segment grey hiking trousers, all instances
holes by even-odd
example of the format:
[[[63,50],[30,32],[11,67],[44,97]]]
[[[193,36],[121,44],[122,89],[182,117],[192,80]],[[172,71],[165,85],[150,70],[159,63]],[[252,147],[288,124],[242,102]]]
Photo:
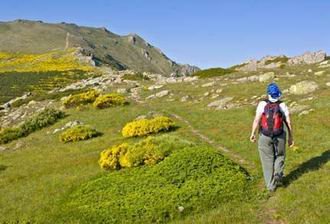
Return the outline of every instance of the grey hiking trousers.
[[[265,184],[268,190],[274,190],[276,187],[276,181],[283,176],[285,157],[286,136],[286,132],[282,132],[284,133],[277,137],[273,139],[260,133],[258,143],[258,149],[261,162],[264,176]]]

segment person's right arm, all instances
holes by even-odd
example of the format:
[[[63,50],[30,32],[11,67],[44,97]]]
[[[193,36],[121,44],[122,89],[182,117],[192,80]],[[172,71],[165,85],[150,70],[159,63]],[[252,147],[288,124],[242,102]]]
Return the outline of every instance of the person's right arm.
[[[250,136],[250,140],[251,142],[255,142],[256,140],[256,132],[260,122],[261,116],[260,114],[256,114],[252,125],[251,135]]]

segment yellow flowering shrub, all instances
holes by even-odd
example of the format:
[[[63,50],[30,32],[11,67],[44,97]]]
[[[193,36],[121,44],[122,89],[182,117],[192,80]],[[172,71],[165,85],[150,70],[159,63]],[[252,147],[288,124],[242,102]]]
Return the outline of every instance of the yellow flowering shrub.
[[[166,157],[174,150],[182,149],[188,146],[192,146],[193,144],[187,141],[179,139],[178,137],[165,135],[161,136],[150,136],[134,144],[123,143],[118,145],[113,146],[103,151],[100,156],[99,163],[100,167],[106,169],[117,169],[124,168],[135,167],[143,165],[154,165],[161,161]]]
[[[120,163],[119,161],[123,154],[124,155],[125,154],[129,146],[127,143],[122,143],[124,144],[116,145],[114,146],[101,152],[100,158],[99,161],[99,165],[104,169],[120,169]]]
[[[175,124],[170,118],[163,116],[158,116],[151,119],[142,119],[130,122],[126,124],[122,130],[122,134],[125,138],[126,137],[145,136],[150,134],[157,133],[163,131],[168,131],[172,128],[174,128]]]
[[[56,50],[41,54],[32,54],[10,53],[0,52],[0,72],[41,72],[60,71],[64,71],[79,70],[88,72],[95,69],[90,65],[82,63],[74,56],[76,49],[72,48],[65,50]]]
[[[86,104],[93,103],[100,94],[99,93],[99,92],[93,89],[82,93],[71,95],[67,97],[63,100],[63,105],[67,108],[78,106]]]
[[[59,137],[61,141],[65,143],[70,142],[75,142],[83,140],[85,140],[96,137],[100,135],[101,134],[94,129],[88,126],[82,125],[78,125],[63,131],[65,132],[61,133]]]
[[[122,105],[126,104],[125,97],[119,94],[115,93],[111,93],[109,94],[101,95],[97,97],[93,104],[94,107],[100,109],[101,109],[113,106]]]

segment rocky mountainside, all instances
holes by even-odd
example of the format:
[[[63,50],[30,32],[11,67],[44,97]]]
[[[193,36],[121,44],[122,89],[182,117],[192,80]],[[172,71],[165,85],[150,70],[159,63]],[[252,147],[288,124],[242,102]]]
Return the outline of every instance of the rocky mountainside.
[[[41,21],[16,20],[11,22],[0,22],[0,51],[7,52],[34,53],[44,53],[53,50],[58,50],[72,48],[79,48],[82,53],[87,56],[91,56],[96,65],[104,64],[108,65],[117,70],[130,69],[138,71],[144,71],[169,75],[188,75],[199,69],[194,66],[179,64],[170,59],[161,51],[147,42],[139,36],[135,34],[130,34],[125,36],[121,36],[111,32],[104,27],[100,28],[85,27],[67,23],[53,24],[45,23]]]

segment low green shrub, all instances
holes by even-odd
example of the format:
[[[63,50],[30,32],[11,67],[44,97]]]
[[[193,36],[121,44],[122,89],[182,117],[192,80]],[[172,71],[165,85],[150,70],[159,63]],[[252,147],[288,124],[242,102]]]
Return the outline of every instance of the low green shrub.
[[[90,127],[85,125],[78,125],[64,131],[64,132],[60,134],[59,139],[60,137],[60,141],[67,143],[68,142],[75,142],[83,140],[85,140],[99,136],[101,133]]]
[[[99,161],[99,165],[104,169],[118,169],[126,167],[136,167],[142,165],[154,165],[166,157],[175,149],[180,149],[192,145],[192,143],[179,139],[179,138],[166,135],[162,135],[164,136],[149,137],[137,143],[133,144],[123,143],[112,147],[101,152]]]
[[[280,56],[282,57],[277,57],[273,59],[269,60],[268,59],[265,63],[265,65],[268,65],[272,63],[287,63],[289,59],[289,58],[285,56]]]
[[[22,137],[24,137],[35,131],[36,131],[53,124],[58,120],[64,117],[65,113],[64,112],[53,109],[46,109],[41,112],[40,113],[24,122],[23,124],[16,128],[7,128],[1,131],[0,134],[0,144],[5,144]]]
[[[111,94],[107,94],[98,96],[93,104],[94,107],[100,109],[101,109],[113,106],[122,105],[126,104],[127,103],[124,96],[121,95],[116,93],[109,93]]]
[[[147,166],[106,173],[102,176],[83,184],[65,196],[65,200],[64,205],[66,209],[58,217],[59,221],[64,220],[68,222],[96,223],[102,220],[106,223],[166,223],[172,220],[215,208],[221,204],[228,203],[234,201],[247,200],[248,182],[248,176],[241,168],[211,148],[199,146],[194,146],[190,147],[186,147],[180,150],[173,149],[173,153],[161,162],[153,166]]]
[[[82,93],[71,95],[67,97],[63,100],[63,105],[67,108],[74,107],[91,103],[93,103],[100,94],[99,92],[93,89]]]
[[[126,137],[145,136],[151,134],[157,133],[163,131],[168,131],[175,127],[175,123],[169,118],[164,116],[158,116],[151,119],[142,119],[130,122],[126,124],[122,130],[122,134],[125,138]]]
[[[17,139],[21,137],[22,137],[21,132],[19,128],[4,128],[0,133],[0,144],[5,144]]]
[[[194,76],[198,76],[200,78],[207,78],[219,76],[223,76],[235,72],[235,69],[229,68],[209,68],[211,69],[200,70],[193,74]]]
[[[45,109],[37,115],[28,120],[21,125],[20,128],[23,134],[23,135],[27,135],[35,131],[43,128],[55,123],[58,120],[64,117],[65,115],[65,113],[61,111],[53,109]]]
[[[150,80],[150,78],[142,73],[136,73],[134,74],[124,74],[122,78],[126,80],[140,81],[143,80]]]

